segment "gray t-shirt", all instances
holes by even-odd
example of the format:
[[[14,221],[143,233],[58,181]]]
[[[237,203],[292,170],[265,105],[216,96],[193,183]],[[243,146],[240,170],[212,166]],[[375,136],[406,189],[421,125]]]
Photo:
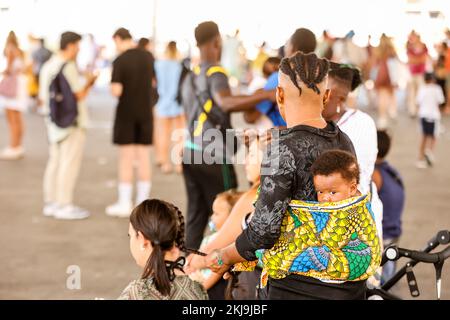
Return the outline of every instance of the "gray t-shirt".
[[[231,150],[225,154],[224,134],[224,130],[231,128],[230,114],[222,109],[221,106],[216,103],[213,98],[218,92],[229,89],[228,78],[221,66],[204,63],[200,65],[199,69],[187,75],[182,86],[182,103],[186,114],[189,136],[186,142],[185,149],[192,150],[197,154],[203,153],[203,162],[210,163],[218,161],[223,161],[224,157],[229,158],[233,155]],[[194,159],[191,159],[192,153],[185,153],[185,163],[194,163]],[[233,139],[228,138],[228,142],[232,143]],[[190,161],[186,157],[190,157]]]

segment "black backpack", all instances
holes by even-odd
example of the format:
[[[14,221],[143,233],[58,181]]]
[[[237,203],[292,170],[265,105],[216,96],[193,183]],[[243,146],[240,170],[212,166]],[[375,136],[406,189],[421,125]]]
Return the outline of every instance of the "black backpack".
[[[66,128],[71,126],[75,124],[78,114],[78,109],[77,100],[71,88],[69,83],[65,77],[63,73],[64,68],[66,65],[64,63],[59,72],[51,82],[50,87],[50,99],[49,103],[50,115],[51,121],[61,128]]]

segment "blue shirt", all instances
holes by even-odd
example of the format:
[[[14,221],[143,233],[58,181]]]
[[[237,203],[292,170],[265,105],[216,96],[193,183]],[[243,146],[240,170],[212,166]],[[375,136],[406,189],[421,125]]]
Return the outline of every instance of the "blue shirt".
[[[402,232],[401,224],[402,226],[402,218],[401,220],[405,202],[405,193],[401,177],[397,170],[396,170],[385,161],[379,164],[376,164],[376,169],[378,169],[382,177],[383,181],[381,189],[379,192],[379,196],[383,204],[383,239],[393,239],[399,237]]]
[[[157,80],[157,86],[159,97],[158,102],[156,107],[158,116],[163,117],[175,117],[184,113],[181,104],[180,106],[176,100],[178,92],[178,85],[182,68],[181,63],[171,60],[161,60],[155,62],[155,68]]]
[[[265,100],[260,102],[256,107],[259,112],[266,115],[272,122],[274,126],[286,126],[286,123],[282,117],[276,104],[269,100]],[[278,85],[278,72],[274,72],[268,79],[263,89],[267,91],[275,89]]]

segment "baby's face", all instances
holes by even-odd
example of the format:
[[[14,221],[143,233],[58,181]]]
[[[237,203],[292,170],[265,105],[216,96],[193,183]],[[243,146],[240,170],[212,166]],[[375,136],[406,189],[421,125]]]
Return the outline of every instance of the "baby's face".
[[[223,199],[216,199],[213,203],[213,215],[212,213],[211,219],[215,225],[217,230],[219,230],[225,222],[227,219],[231,211],[230,205]]]
[[[319,203],[328,202],[336,202],[350,198],[356,196],[357,192],[357,185],[356,181],[349,181],[343,178],[340,173],[335,173],[326,176],[324,175],[318,175],[314,176],[314,184],[318,199]]]

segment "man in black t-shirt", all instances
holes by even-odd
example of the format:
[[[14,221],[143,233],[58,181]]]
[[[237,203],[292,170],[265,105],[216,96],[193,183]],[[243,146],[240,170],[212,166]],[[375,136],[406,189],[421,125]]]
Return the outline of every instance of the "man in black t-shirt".
[[[152,106],[152,87],[155,81],[154,64],[154,57],[148,52],[136,47],[131,35],[127,29],[120,28],[113,35],[117,50],[120,54],[113,63],[113,67],[111,83],[111,91],[114,96],[119,97],[114,124],[113,135],[113,143],[119,146],[119,180],[118,191],[119,197],[118,202],[106,208],[106,214],[111,216],[128,217],[134,205],[131,198],[132,194],[133,170],[134,164],[137,163],[138,175],[136,198],[135,204],[137,205],[149,197],[151,186],[151,179],[149,151],[152,140],[153,127]]]

